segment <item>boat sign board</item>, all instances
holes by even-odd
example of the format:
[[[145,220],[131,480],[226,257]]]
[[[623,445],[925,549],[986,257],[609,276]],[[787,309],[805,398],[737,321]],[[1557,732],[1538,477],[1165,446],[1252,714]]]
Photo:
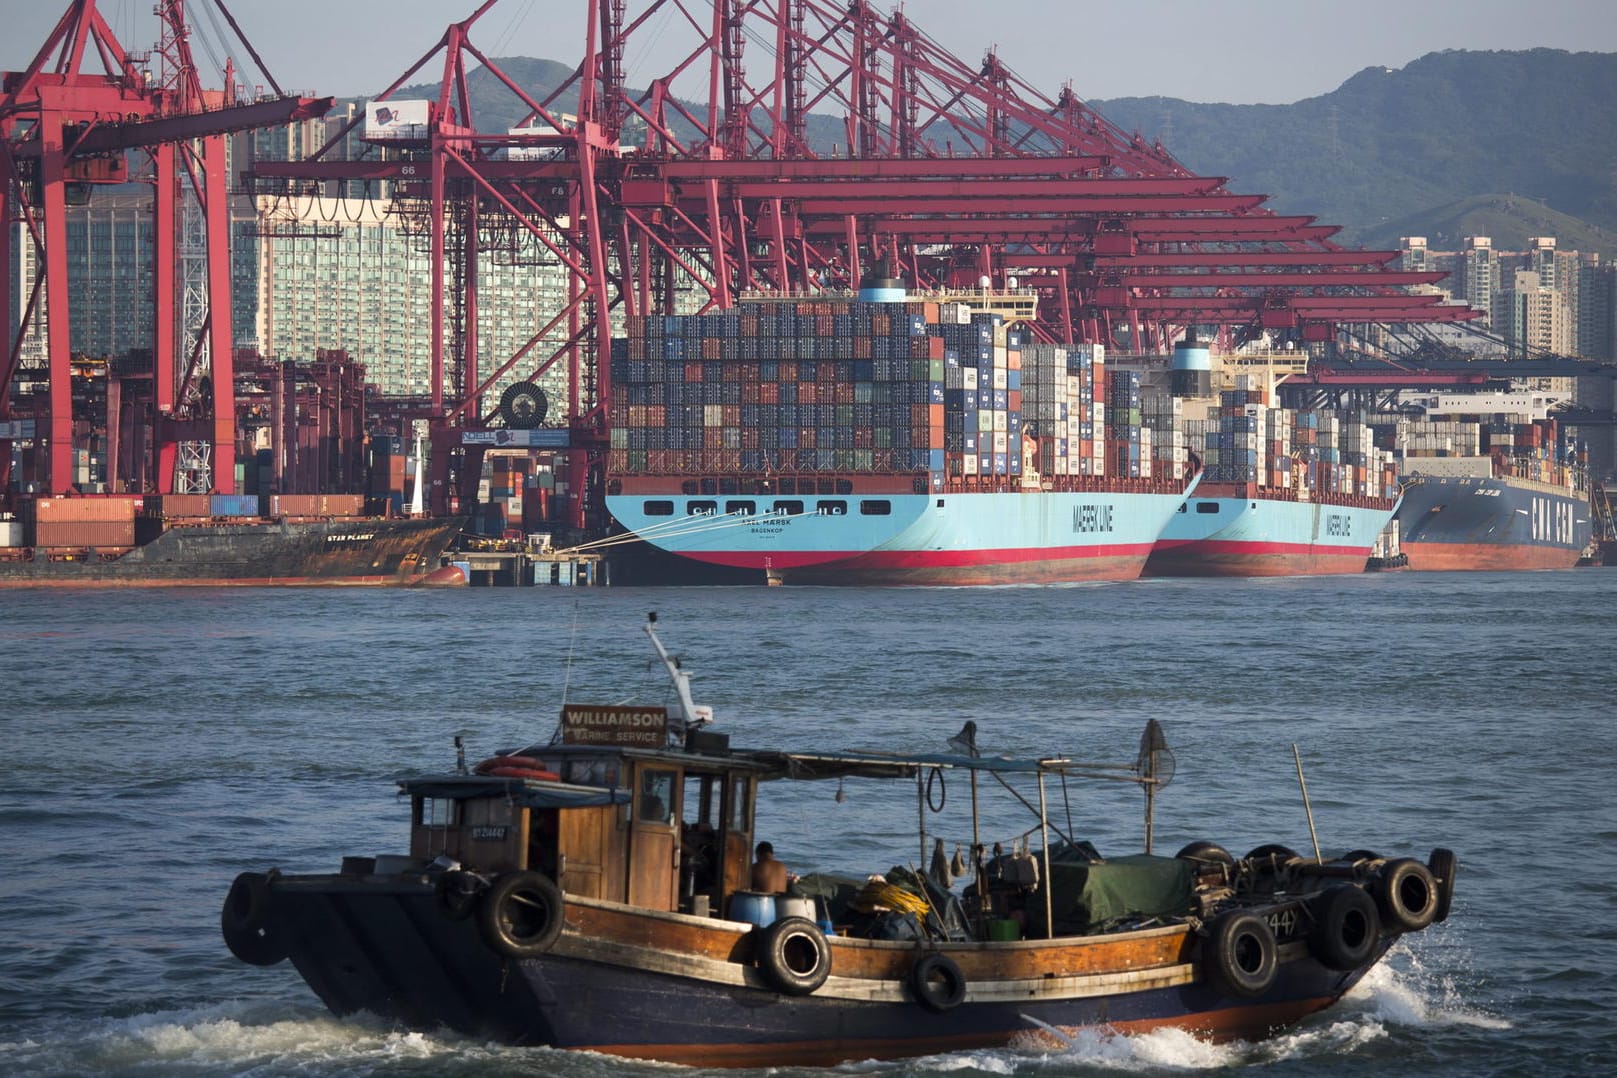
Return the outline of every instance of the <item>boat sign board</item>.
[[[659,707],[605,706],[593,705],[568,705],[563,707],[561,719],[563,743],[648,748],[663,748],[667,742],[667,709]]]

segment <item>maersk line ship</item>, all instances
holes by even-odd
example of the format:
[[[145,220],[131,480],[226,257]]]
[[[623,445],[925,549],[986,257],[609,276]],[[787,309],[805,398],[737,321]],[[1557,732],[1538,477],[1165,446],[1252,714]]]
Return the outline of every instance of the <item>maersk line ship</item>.
[[[614,355],[612,421],[606,506],[623,528],[656,547],[701,562],[756,570],[771,583],[855,585],[971,585],[1135,579],[1189,484],[1181,468],[1153,466],[1151,432],[1141,423],[1139,373],[1109,370],[1101,345],[1027,346],[1014,326],[1035,313],[1033,293],[906,294],[900,282],[886,279],[852,296],[749,296],[736,308],[686,317],[632,317]]]
[[[1278,576],[1362,573],[1376,539],[1387,526],[1399,503],[1396,498],[1321,494],[1316,501],[1287,492],[1244,489],[1235,484],[1208,483],[1180,505],[1167,524],[1144,567],[1145,576]]]

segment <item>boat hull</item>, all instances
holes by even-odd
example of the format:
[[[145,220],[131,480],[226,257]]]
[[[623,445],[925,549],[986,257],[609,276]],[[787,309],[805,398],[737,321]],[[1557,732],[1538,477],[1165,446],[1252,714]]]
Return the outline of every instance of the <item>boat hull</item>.
[[[439,557],[460,530],[460,518],[443,519],[270,521],[171,527],[149,542],[113,558],[101,558],[94,551],[52,555],[38,550],[28,559],[0,560],[0,586],[103,587],[112,586],[407,585],[421,582],[439,567]]]
[[[474,919],[452,920],[437,910],[427,878],[279,877],[272,883],[273,932],[302,976],[338,1017],[366,1011],[416,1030],[444,1029],[511,1044],[544,1045],[701,1066],[825,1065],[866,1058],[896,1058],[1019,1043],[1047,1026],[1063,1031],[1102,1026],[1126,1032],[1173,1026],[1212,1038],[1260,1038],[1334,1002],[1373,965],[1344,972],[1330,970],[1312,958],[1300,937],[1280,942],[1278,974],[1269,989],[1249,998],[1231,993],[1204,975],[1197,936],[1184,925],[1075,940],[920,944],[830,938],[832,976],[810,996],[777,992],[751,963],[758,932],[746,924],[643,910],[568,896],[564,930],[548,954],[504,960],[486,945]],[[908,973],[923,954],[953,958],[966,977],[965,1001],[943,1012],[921,1005],[909,987]]]
[[[1333,504],[1278,499],[1204,485],[1173,514],[1144,566],[1145,577],[1198,577],[1323,575],[1363,572],[1377,536],[1392,518],[1398,502],[1383,499],[1363,500],[1355,504]]]
[[[1500,571],[1574,568],[1592,538],[1591,512],[1587,498],[1564,487],[1507,477],[1417,476],[1408,481],[1399,514],[1400,548],[1408,557],[1410,568],[1419,571]]]
[[[1134,579],[1138,577],[1161,530],[1183,498],[1182,492],[1011,492],[854,496],[818,500],[838,503],[842,512],[813,511],[815,499],[800,499],[809,512],[701,517],[700,509],[716,504],[713,498],[612,495],[606,501],[617,520],[649,543],[696,561],[758,570],[776,583],[849,586],[1041,584]],[[651,505],[672,513],[647,514]]]

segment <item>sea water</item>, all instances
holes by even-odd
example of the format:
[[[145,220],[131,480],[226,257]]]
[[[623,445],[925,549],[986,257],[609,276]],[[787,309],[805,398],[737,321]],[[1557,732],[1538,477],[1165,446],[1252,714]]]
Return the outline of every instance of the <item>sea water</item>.
[[[331,1017],[287,963],[260,969],[235,961],[219,937],[219,905],[239,871],[333,872],[345,854],[403,853],[408,817],[391,777],[453,766],[456,734],[473,758],[549,738],[562,702],[664,702],[671,696],[640,629],[649,610],[735,746],[935,752],[971,718],[983,752],[1131,763],[1147,719],[1161,720],[1174,756],[1175,776],[1156,801],[1156,852],[1211,838],[1239,853],[1268,841],[1313,851],[1292,751],[1301,754],[1321,848],[1426,857],[1434,846],[1453,847],[1461,863],[1451,919],[1405,941],[1341,1004],[1266,1043],[1211,1046],[1171,1030],[1133,1037],[1030,1031],[1014,1048],[837,1067],[838,1073],[1059,1076],[1249,1069],[1267,1074],[1581,1074],[1607,1071],[1616,1055],[1617,809],[1613,807],[1612,637],[1617,570],[1533,574],[1386,574],[1295,580],[1160,581],[1054,588],[868,590],[792,589],[133,590],[0,592],[0,1064],[7,1075],[651,1075],[669,1068],[577,1053],[507,1047]],[[759,811],[759,830],[793,871],[875,872],[925,859],[917,789],[906,782],[775,783]],[[1143,797],[1127,784],[1050,786],[1053,815],[1105,852],[1135,852],[1144,838]],[[958,774],[932,790],[924,824],[949,850],[970,840],[969,789]],[[985,841],[1010,843],[1030,825],[1021,807],[985,792]]]

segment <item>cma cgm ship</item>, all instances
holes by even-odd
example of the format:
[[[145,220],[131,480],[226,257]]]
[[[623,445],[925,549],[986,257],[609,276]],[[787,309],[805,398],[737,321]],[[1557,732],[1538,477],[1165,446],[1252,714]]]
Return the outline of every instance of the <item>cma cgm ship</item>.
[[[1507,570],[1572,568],[1588,552],[1593,536],[1591,505],[1578,471],[1541,461],[1496,464],[1493,457],[1407,459],[1403,501],[1398,514],[1401,548],[1413,570]]]
[[[755,570],[771,583],[855,585],[969,585],[1117,580],[1137,578],[1159,533],[1187,492],[1182,470],[1153,468],[1149,432],[1139,421],[1139,374],[1108,371],[1101,346],[1025,349],[1010,323],[1033,313],[1032,294],[908,297],[899,282],[885,280],[853,297],[753,298],[735,309],[692,316],[634,318],[614,357],[613,429],[606,505],[622,527],[659,548],[705,563]]]

